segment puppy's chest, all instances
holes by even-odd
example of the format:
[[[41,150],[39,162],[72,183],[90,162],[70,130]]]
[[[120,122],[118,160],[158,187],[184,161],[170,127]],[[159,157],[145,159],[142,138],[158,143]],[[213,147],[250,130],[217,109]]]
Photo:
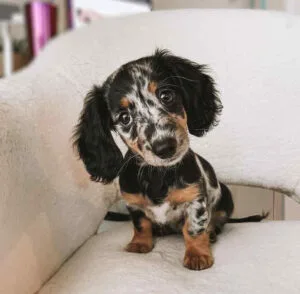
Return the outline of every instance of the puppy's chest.
[[[144,180],[141,186],[142,194],[148,201],[150,205],[146,205],[143,209],[147,217],[156,223],[163,224],[172,223],[177,221],[181,219],[183,215],[185,204],[180,204],[180,205],[172,203],[169,199],[171,192],[177,189],[177,181],[175,176],[165,175],[161,175],[157,174],[150,178]]]
[[[150,205],[143,208],[144,211],[147,217],[153,221],[154,223],[163,224],[170,224],[179,222],[183,219],[184,215],[184,212],[187,204],[174,205],[168,201],[165,201],[165,202],[159,205]]]
[[[120,176],[120,185],[123,196],[128,205],[143,211],[152,222],[160,224],[175,224],[179,222],[183,219],[186,208],[193,199],[199,196],[199,174],[192,164],[188,164],[189,168],[185,168],[184,163],[180,167],[176,168],[164,169],[149,167],[145,167],[142,169],[133,165],[129,165]],[[190,176],[190,169],[193,173],[193,176]]]
[[[146,174],[137,181],[132,182],[130,189],[127,186],[127,190],[121,183],[121,188],[123,196],[128,205],[143,211],[148,218],[154,223],[165,224],[175,223],[183,217],[184,208],[186,207],[186,203],[176,203],[170,199],[169,199],[173,191],[177,191],[179,187],[176,178],[169,175],[161,174],[156,174],[152,172],[150,175]]]

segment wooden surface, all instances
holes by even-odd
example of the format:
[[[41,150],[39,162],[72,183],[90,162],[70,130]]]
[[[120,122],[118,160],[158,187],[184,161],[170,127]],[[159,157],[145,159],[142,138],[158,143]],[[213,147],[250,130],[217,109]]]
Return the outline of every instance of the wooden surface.
[[[285,197],[284,200],[284,219],[287,220],[300,220],[300,205],[294,201],[287,197]]]
[[[261,214],[263,210],[265,212],[269,212],[269,217],[267,218],[271,220],[275,219],[275,215],[277,218],[279,214],[274,212],[274,192],[270,190],[259,188],[248,187],[233,185],[229,185],[230,189],[232,192],[235,205],[235,209],[234,212],[233,217],[243,217],[255,214]]]

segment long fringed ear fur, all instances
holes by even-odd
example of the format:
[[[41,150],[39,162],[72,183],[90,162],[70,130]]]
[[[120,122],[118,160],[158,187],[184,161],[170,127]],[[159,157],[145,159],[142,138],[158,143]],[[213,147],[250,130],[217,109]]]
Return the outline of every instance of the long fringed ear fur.
[[[189,132],[194,135],[199,137],[203,135],[218,123],[218,115],[220,115],[222,110],[222,105],[216,91],[213,79],[207,74],[205,72],[206,67],[186,59],[171,55],[167,50],[157,50],[154,55],[158,60],[169,72],[174,83],[181,89],[183,96],[183,103],[187,116],[187,121]]]
[[[104,183],[105,184],[109,183],[115,179],[121,166],[123,159],[122,153],[121,152],[115,143],[111,133],[112,125],[110,114],[103,93],[104,92],[103,88],[97,87],[95,86],[89,93],[85,99],[83,110],[80,117],[79,122],[75,129],[74,136],[74,146],[77,150],[80,157],[83,161],[88,172],[91,176],[91,180]]]

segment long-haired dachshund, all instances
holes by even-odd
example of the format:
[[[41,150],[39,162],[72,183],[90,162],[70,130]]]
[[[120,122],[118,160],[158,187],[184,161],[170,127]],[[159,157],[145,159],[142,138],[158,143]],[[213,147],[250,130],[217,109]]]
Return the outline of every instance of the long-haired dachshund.
[[[206,72],[204,66],[171,54],[165,50],[157,50],[154,54],[125,64],[106,79],[102,86],[95,86],[86,97],[82,113],[75,131],[75,146],[92,180],[110,184],[118,175],[122,195],[126,202],[134,225],[134,237],[125,249],[130,252],[143,253],[151,252],[153,245],[153,235],[161,235],[183,232],[186,250],[183,263],[188,269],[199,270],[212,266],[213,260],[210,244],[216,240],[216,236],[227,221],[235,222],[230,218],[234,207],[230,191],[225,185],[219,182],[211,165],[204,158],[190,150],[188,133],[200,137],[217,124],[217,120],[222,108],[213,80]],[[115,130],[129,148],[124,159],[110,132]],[[257,216],[235,221],[260,221],[265,215]]]

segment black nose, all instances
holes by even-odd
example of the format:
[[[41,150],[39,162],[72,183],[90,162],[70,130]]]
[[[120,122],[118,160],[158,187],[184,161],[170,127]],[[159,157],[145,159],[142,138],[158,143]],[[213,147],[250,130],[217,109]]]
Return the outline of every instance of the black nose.
[[[177,145],[176,139],[172,138],[164,138],[166,139],[156,140],[152,145],[152,150],[154,154],[163,159],[166,159],[171,157],[175,154]]]

